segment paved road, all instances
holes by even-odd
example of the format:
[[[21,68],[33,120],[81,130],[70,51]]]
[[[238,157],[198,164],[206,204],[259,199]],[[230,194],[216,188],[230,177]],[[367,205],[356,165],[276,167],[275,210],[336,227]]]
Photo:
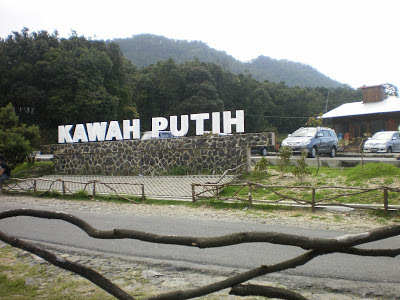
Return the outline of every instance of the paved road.
[[[57,245],[98,251],[143,259],[149,259],[154,262],[159,261],[167,261],[172,264],[191,266],[195,265],[205,269],[209,266],[225,268],[232,270],[242,270],[256,267],[262,264],[270,264],[282,261],[301,254],[305,251],[295,247],[273,245],[257,243],[210,249],[187,248],[182,246],[162,245],[130,240],[98,240],[87,237],[82,231],[71,225],[61,221],[38,219],[27,217],[18,217],[0,221],[0,230],[18,237]],[[264,224],[245,222],[230,222],[224,221],[152,216],[140,216],[133,214],[119,214],[115,215],[98,211],[87,211],[83,210],[63,210],[85,219],[92,225],[100,229],[107,230],[114,228],[122,228],[133,229],[162,234],[193,236],[214,236],[236,232],[253,230],[260,231],[275,231],[296,234],[302,234],[314,237],[333,237],[343,235],[345,232],[308,229],[293,227],[273,226]],[[323,257],[318,258],[301,267],[283,272],[284,274],[299,276],[305,280],[309,281],[313,278],[317,278],[354,280],[375,283],[392,283],[399,287],[400,279],[400,258],[384,258],[362,257],[340,254],[330,254]],[[400,243],[400,237],[370,244],[369,247],[397,247]],[[19,207],[18,202],[0,202],[0,211]]]

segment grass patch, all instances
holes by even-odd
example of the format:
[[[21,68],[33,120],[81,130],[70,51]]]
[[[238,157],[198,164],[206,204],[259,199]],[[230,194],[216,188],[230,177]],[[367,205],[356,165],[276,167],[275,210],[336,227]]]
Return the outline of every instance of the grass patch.
[[[244,201],[226,201],[220,200],[213,198],[208,199],[197,200],[196,202],[183,201],[171,200],[165,200],[147,199],[143,204],[154,205],[160,205],[170,206],[172,205],[179,206],[194,207],[192,208],[202,207],[218,209],[224,210],[229,209],[243,210],[248,208],[248,202]],[[258,210],[263,211],[286,210],[290,211],[294,209],[288,206],[272,204],[253,203],[253,212]]]
[[[32,195],[39,197],[59,199],[65,200],[88,201],[101,201],[119,203],[129,203],[131,200],[137,202],[142,202],[141,197],[135,196],[124,196],[124,198],[119,197],[116,195],[106,195],[96,194],[94,200],[92,194],[84,190],[80,190],[72,194],[67,194],[63,195],[60,191],[53,190],[51,191],[40,192],[28,193],[17,193],[22,195],[27,194]]]
[[[271,176],[263,180],[251,180],[254,182],[267,185],[301,186],[320,187],[343,187],[370,188],[372,184],[378,187],[384,185],[396,187],[396,183],[400,181],[400,168],[389,164],[379,163],[368,163],[361,167],[361,165],[351,168],[338,168],[322,167],[317,171],[317,167],[308,167],[309,174],[306,180],[299,181],[294,178],[290,179],[290,176],[285,176],[286,181],[282,184],[282,177],[278,179]],[[338,198],[326,201],[330,203],[383,204],[383,194],[382,190],[372,191],[365,193],[354,195],[357,191],[349,189],[325,189],[317,188],[315,196],[317,200],[329,199],[336,195],[347,194]],[[308,200],[312,200],[311,189],[298,189],[286,188],[280,189],[274,188],[274,190],[286,196],[299,199]],[[252,193],[253,199],[264,200],[278,200],[283,197],[273,194],[269,189],[255,189]],[[400,198],[399,193],[393,191],[389,191],[389,205],[396,205],[400,204]],[[235,189],[227,189],[224,193],[224,197],[232,196],[240,188],[235,186]],[[279,166],[268,166],[266,173],[271,174],[273,169],[276,173],[280,171]],[[294,171],[295,166],[286,166],[286,172],[290,173]],[[246,189],[237,194],[243,197],[247,197],[248,190]],[[246,175],[243,179],[248,180],[252,178],[257,179],[251,173]]]
[[[372,179],[377,178],[389,178],[400,177],[400,168],[393,165],[380,163],[368,163],[363,166],[363,169],[360,164],[354,167],[344,170],[344,173],[347,178],[347,182],[361,182]]]
[[[19,165],[11,171],[11,177],[18,178],[33,178],[42,176],[52,174],[53,166],[53,162],[51,161],[49,162],[37,162],[31,163],[25,162]]]
[[[342,222],[344,219],[344,217],[340,215],[334,215],[333,218],[334,218],[334,222]]]
[[[0,249],[0,299],[36,299],[40,298],[45,299],[116,299],[98,287],[76,275],[62,270],[49,264],[38,264],[32,263],[31,255],[8,245]],[[54,270],[58,270],[57,275],[54,275]]]
[[[298,217],[302,217],[304,215],[300,213],[296,213],[296,214],[289,216],[292,217],[296,217],[294,218]]]

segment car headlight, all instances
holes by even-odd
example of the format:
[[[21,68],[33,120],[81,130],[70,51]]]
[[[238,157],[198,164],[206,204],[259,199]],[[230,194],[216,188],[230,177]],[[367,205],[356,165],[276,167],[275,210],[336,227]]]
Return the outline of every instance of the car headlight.
[[[307,146],[310,142],[311,141],[306,141],[308,140],[300,142],[300,146]]]

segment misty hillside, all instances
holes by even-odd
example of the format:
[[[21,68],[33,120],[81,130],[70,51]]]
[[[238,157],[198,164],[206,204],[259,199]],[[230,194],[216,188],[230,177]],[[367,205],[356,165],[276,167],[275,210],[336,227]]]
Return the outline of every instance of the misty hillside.
[[[287,60],[277,60],[264,56],[260,56],[250,62],[242,62],[229,55],[224,51],[219,51],[212,48],[200,41],[194,41],[190,42],[183,40],[176,40],[170,39],[160,36],[148,34],[143,34],[124,39],[113,39],[119,44],[124,56],[131,60],[137,67],[143,67],[171,58],[178,63],[183,63],[186,61],[193,61],[196,57],[199,61],[206,62],[212,62],[236,74],[244,72],[249,72],[256,79],[260,81],[280,82],[283,81],[289,86],[312,87],[344,87],[341,83],[331,79],[310,66],[300,63]]]

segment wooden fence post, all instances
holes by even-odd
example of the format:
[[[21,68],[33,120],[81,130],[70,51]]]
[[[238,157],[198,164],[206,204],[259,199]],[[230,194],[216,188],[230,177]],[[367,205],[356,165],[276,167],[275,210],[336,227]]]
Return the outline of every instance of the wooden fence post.
[[[37,192],[37,181],[35,178],[33,181],[33,186],[34,192]]]
[[[62,191],[64,197],[66,193],[65,182],[65,181],[62,181]]]
[[[388,211],[388,189],[386,188],[384,188],[383,192],[384,196],[383,199],[384,197],[383,201],[384,199],[384,210],[387,215]]]
[[[314,188],[312,188],[312,196],[311,211],[314,212],[315,210],[315,197],[316,189]]]
[[[146,201],[145,200],[145,197],[144,184],[142,184],[142,202]]]
[[[249,188],[248,195],[249,207],[251,210],[252,206],[252,184],[250,183],[248,184]]]
[[[96,189],[96,181],[93,181],[93,188],[92,195],[92,199],[95,199]]]
[[[192,202],[196,202],[195,186],[195,184],[193,183],[191,184],[192,194]]]

